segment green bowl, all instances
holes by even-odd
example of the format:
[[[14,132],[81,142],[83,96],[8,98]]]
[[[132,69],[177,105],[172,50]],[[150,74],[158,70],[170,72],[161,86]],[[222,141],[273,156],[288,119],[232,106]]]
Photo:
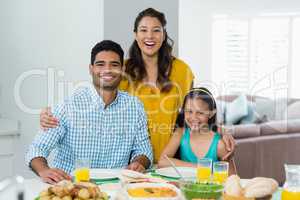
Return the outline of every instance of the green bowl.
[[[195,181],[184,181],[180,180],[180,188],[183,194],[187,200],[198,199],[196,198],[203,199],[214,199],[218,200],[221,199],[223,190],[223,186],[219,184],[211,183],[199,183]]]

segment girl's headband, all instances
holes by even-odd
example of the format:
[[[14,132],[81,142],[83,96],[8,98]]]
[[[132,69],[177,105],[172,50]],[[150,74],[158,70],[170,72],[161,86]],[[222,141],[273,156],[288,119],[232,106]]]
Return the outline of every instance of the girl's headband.
[[[206,94],[212,99],[214,104],[216,104],[215,101],[215,100],[212,95],[212,94],[205,90],[201,88],[193,88],[188,92],[190,93],[196,91],[204,92]]]

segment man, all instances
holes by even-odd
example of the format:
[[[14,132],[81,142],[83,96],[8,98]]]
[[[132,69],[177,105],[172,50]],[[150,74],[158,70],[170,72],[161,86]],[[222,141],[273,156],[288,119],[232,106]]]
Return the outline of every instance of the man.
[[[42,180],[48,183],[54,183],[64,179],[70,179],[69,173],[74,170],[74,164],[77,159],[90,159],[92,168],[117,168],[126,167],[133,170],[142,171],[150,166],[153,158],[152,151],[148,136],[146,117],[142,103],[136,97],[130,96],[126,93],[122,92],[117,89],[122,77],[123,63],[123,59],[124,53],[120,45],[112,41],[105,40],[95,45],[92,50],[91,55],[91,62],[89,70],[93,80],[93,87],[87,87],[76,91],[72,97],[61,105],[55,107],[53,113],[59,120],[59,127],[47,130],[49,134],[41,133],[36,136],[27,153],[26,157],[26,161],[33,171],[42,178]],[[53,163],[53,168],[49,167],[46,159],[51,151],[56,148],[58,150]]]

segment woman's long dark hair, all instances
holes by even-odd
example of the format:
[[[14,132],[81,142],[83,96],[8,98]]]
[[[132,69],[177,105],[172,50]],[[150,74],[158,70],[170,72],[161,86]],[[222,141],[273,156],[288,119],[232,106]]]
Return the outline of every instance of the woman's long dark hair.
[[[169,37],[166,31],[166,26],[167,22],[164,14],[152,8],[147,8],[138,14],[135,20],[134,27],[134,31],[136,34],[139,23],[145,16],[157,18],[160,22],[164,30],[165,38],[159,50],[158,55],[158,82],[161,87],[161,92],[169,92],[172,87],[169,77],[171,70],[172,62],[174,58],[172,55],[173,44],[173,40]],[[127,66],[125,71],[130,77],[134,81],[140,81],[144,79],[147,75],[144,62],[141,53],[141,51],[135,39],[129,50],[129,58],[125,65]]]
[[[203,87],[198,87],[200,88],[195,88],[191,89],[187,95],[185,97],[183,103],[182,108],[177,117],[176,122],[176,127],[180,127],[180,128],[184,127],[188,127],[187,126],[184,119],[184,112],[186,101],[189,99],[198,99],[198,98],[202,100],[208,104],[210,112],[211,111],[216,110],[216,103],[214,98],[213,97],[213,96],[209,90]],[[216,131],[217,131],[216,120],[216,114],[208,120],[208,125],[211,130]]]

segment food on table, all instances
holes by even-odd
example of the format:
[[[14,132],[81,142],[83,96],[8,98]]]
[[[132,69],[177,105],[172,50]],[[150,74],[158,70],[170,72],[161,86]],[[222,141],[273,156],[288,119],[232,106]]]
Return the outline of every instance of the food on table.
[[[224,200],[268,200],[272,198],[272,194],[278,189],[278,184],[274,179],[261,177],[257,177],[250,180],[249,181],[244,188],[241,187],[240,180],[238,176],[234,175],[228,178],[225,184],[225,189],[223,197]]]
[[[250,198],[259,198],[271,195],[276,191],[278,187],[278,183],[274,179],[268,178],[258,177],[250,180],[245,187],[245,194],[244,192],[245,197]]]
[[[149,175],[144,174],[136,171],[126,169],[122,169],[124,170],[121,170],[121,175],[127,177],[137,179],[145,179],[149,178]]]
[[[180,187],[183,194],[187,200],[198,199],[196,200],[207,199],[205,200],[209,199],[216,200],[221,198],[223,190],[223,186],[219,184],[213,183],[202,183],[191,181],[181,181],[180,183]]]
[[[237,196],[235,197],[243,196],[243,191],[240,181],[240,177],[236,175],[233,175],[228,178],[224,187],[224,189],[226,193],[227,194],[231,196]]]
[[[146,183],[144,182],[151,183],[166,183],[167,181],[161,178],[157,177],[153,177],[149,175],[144,174],[134,171],[126,169],[123,169],[121,172],[121,176],[118,178],[122,181],[121,182],[129,184],[130,183]]]
[[[62,181],[57,184],[58,185],[51,186],[45,190],[41,192],[39,196],[39,200],[83,200],[87,199],[92,200],[106,200],[109,198],[108,197],[105,193],[101,192],[98,186],[92,183],[88,182],[80,182],[75,184],[70,181]]]
[[[169,197],[169,198],[178,196],[177,195],[177,192],[170,188],[166,187],[137,187],[139,188],[135,188],[127,189],[129,196],[136,198],[148,198],[165,197]]]

